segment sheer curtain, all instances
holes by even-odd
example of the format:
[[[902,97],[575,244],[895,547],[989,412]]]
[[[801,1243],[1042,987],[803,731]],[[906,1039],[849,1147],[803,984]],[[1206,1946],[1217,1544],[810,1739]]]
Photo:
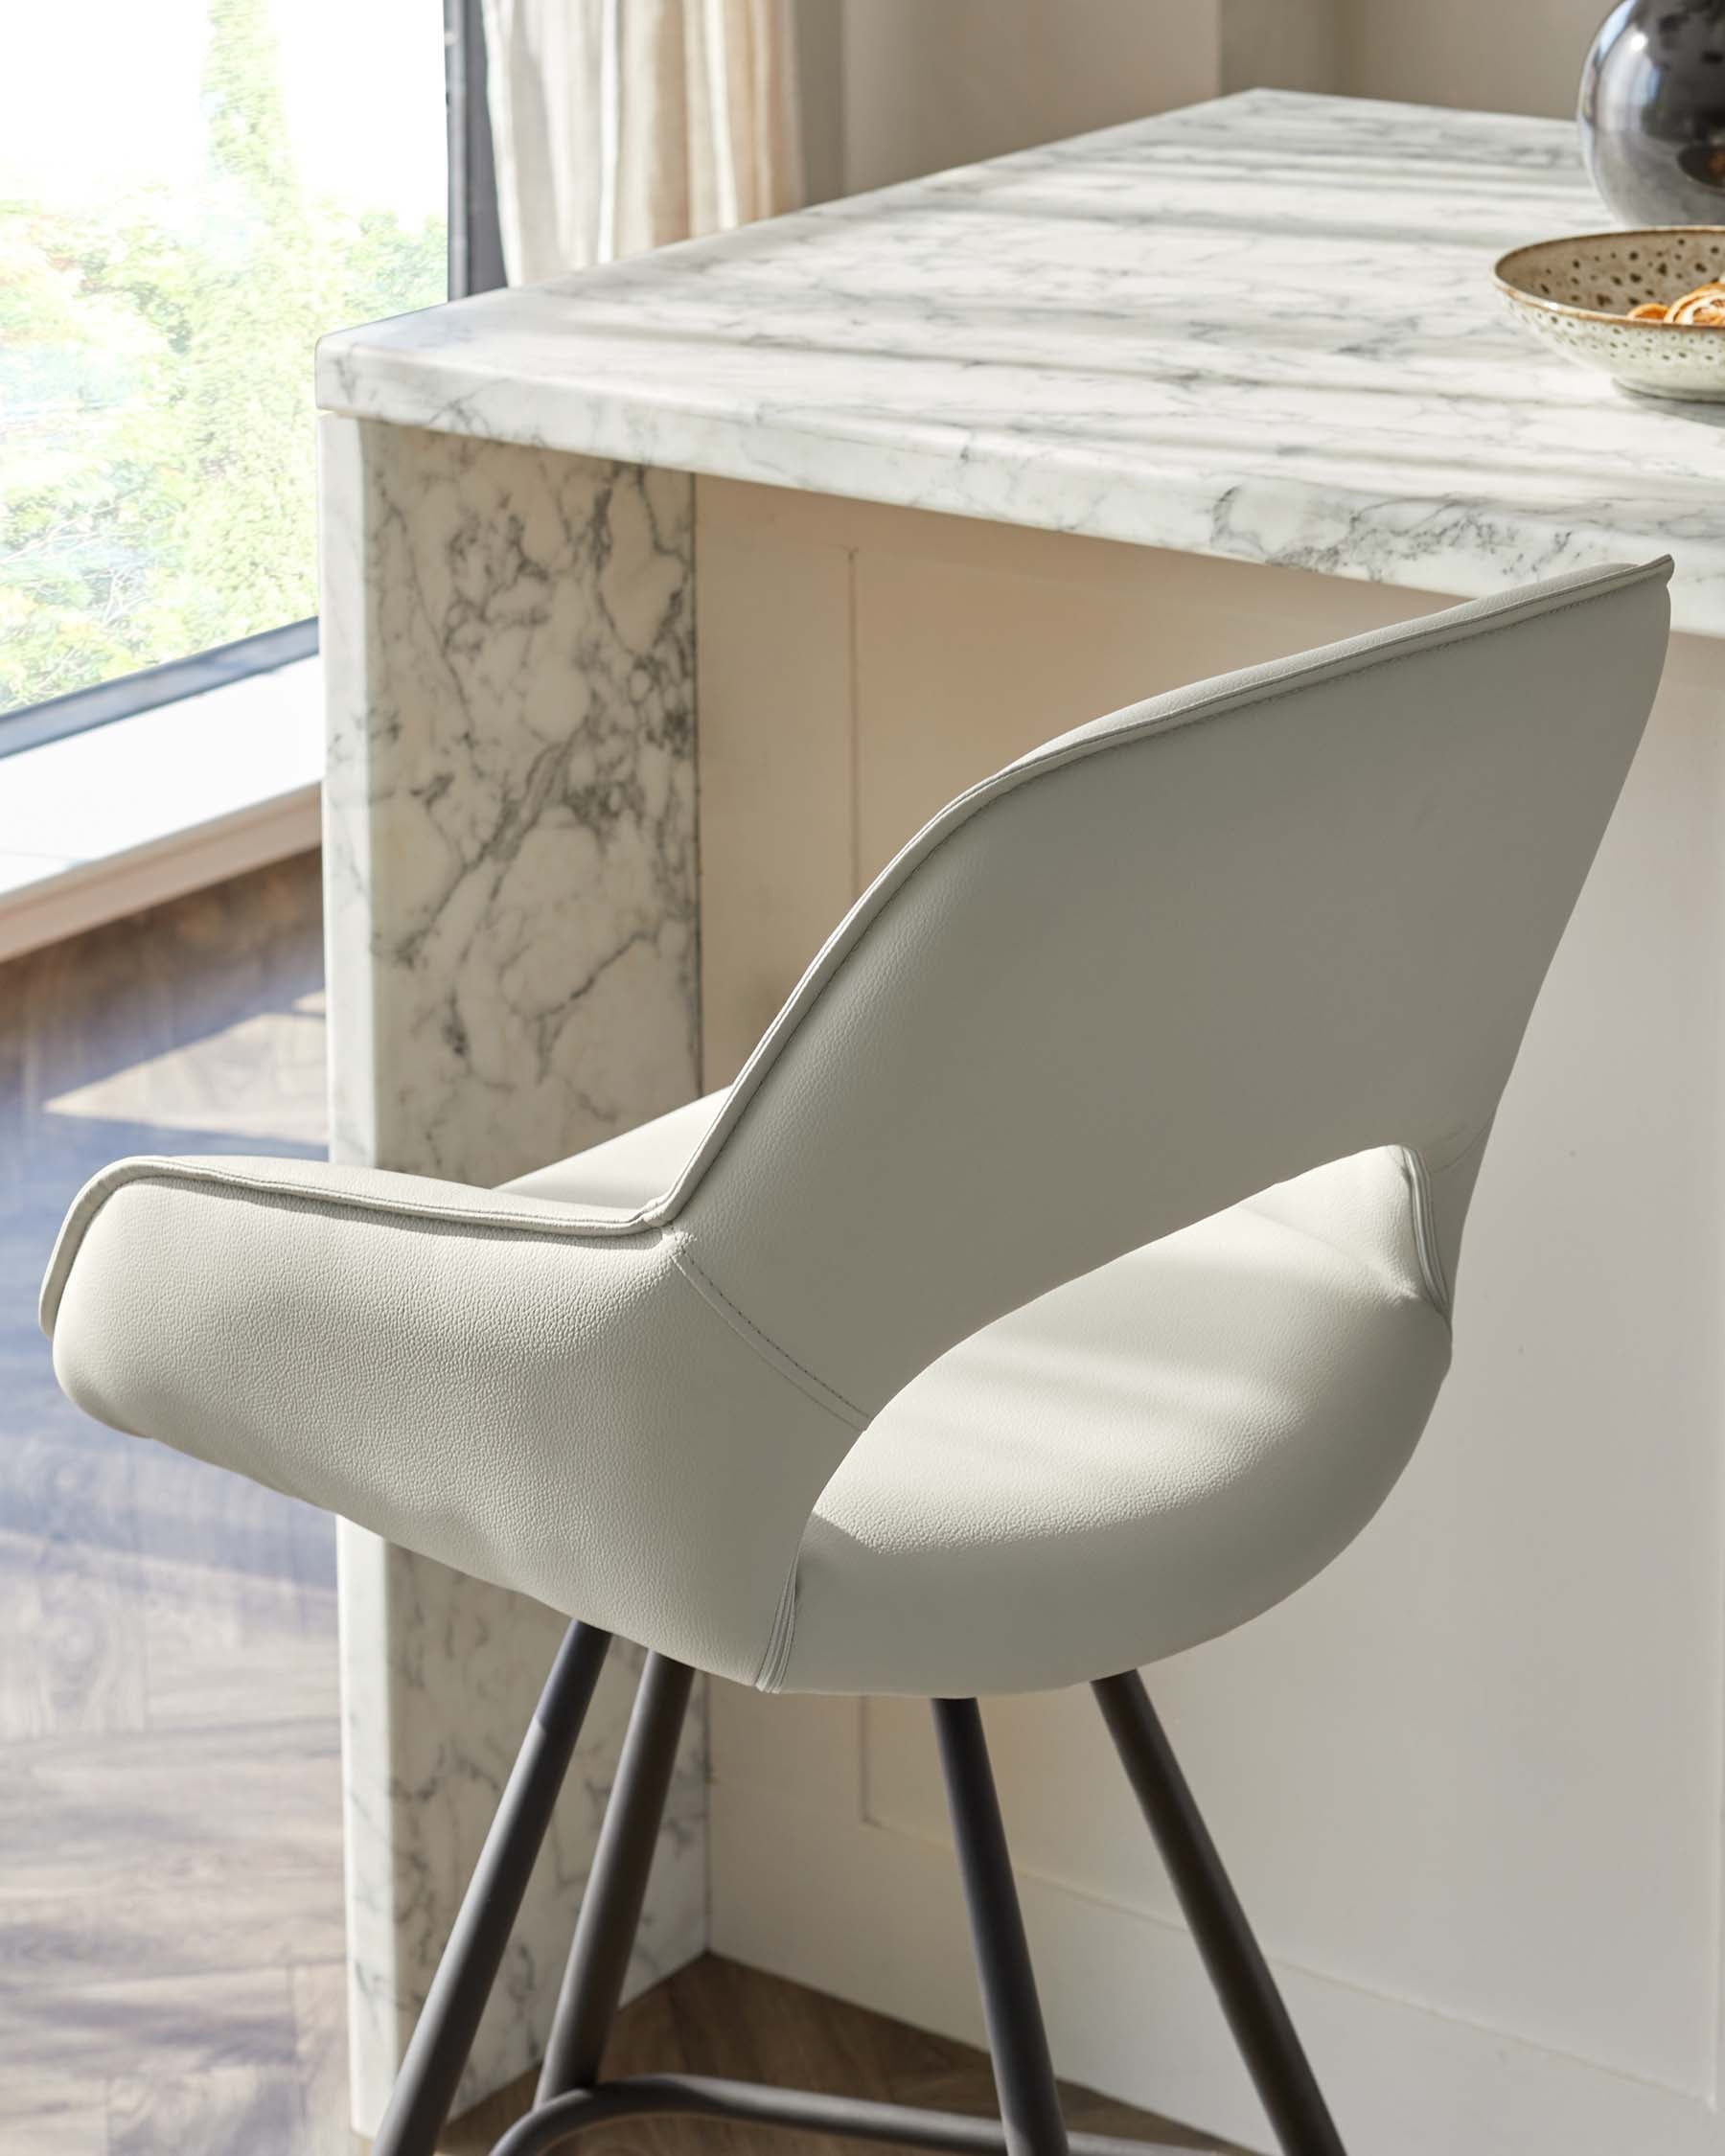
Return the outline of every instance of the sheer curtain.
[[[791,0],[482,0],[504,261],[512,283],[524,284],[796,207],[802,197]]]

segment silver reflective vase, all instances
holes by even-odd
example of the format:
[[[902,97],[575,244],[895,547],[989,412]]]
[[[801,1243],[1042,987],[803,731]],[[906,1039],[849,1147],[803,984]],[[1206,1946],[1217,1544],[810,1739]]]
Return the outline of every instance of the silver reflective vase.
[[[1589,55],[1580,85],[1578,122],[1587,166],[1598,191],[1617,219],[1626,225],[1725,223],[1725,0],[1623,0],[1603,22]]]

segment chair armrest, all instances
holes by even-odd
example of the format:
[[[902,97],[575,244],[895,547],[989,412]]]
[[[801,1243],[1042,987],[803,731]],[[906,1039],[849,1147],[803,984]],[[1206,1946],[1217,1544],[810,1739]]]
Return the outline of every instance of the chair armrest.
[[[439,1223],[481,1229],[488,1226],[569,1237],[586,1228],[613,1233],[632,1217],[626,1207],[570,1204],[503,1189],[494,1190],[389,1171],[290,1158],[210,1156],[206,1157],[130,1157],[99,1171],[79,1192],[58,1233],[42,1286],[38,1314],[43,1330],[52,1340],[61,1296],[84,1235],[102,1208],[123,1188],[151,1181],[301,1203],[332,1211],[346,1209],[411,1222]]]
[[[49,1269],[41,1306],[61,1387],[92,1415],[330,1508],[411,1548],[709,1668],[752,1682],[767,1655],[803,1522],[855,1432],[799,1388],[684,1274],[675,1233],[629,1227],[629,1214],[366,1169],[229,1158],[126,1160],[96,1178],[74,1204]]]

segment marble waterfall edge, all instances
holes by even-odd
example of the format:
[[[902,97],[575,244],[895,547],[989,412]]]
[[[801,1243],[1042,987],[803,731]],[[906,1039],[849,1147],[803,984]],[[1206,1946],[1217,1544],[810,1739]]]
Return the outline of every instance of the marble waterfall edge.
[[[1725,634],[1725,528],[1718,431],[1689,409],[1635,399],[1525,335],[1494,291],[1491,264],[1511,246],[1604,223],[1570,122],[1254,90],[582,272],[341,333],[319,348],[319,401],[340,412],[710,475],[1459,595],[1482,595],[1570,569],[1675,555],[1674,626]]]
[[[329,719],[325,857],[334,1158],[487,1184],[547,1163],[687,1100],[698,1090],[693,492],[688,477],[575,455],[328,417],[322,425],[323,642]],[[342,1526],[343,1738],[353,2122],[372,2132],[562,1629],[559,1616]],[[640,1659],[619,1646],[602,1684],[457,2101],[463,2107],[525,2071],[541,2050]],[[704,1945],[704,1704],[699,1693],[681,1750],[630,1989],[683,1963]]]

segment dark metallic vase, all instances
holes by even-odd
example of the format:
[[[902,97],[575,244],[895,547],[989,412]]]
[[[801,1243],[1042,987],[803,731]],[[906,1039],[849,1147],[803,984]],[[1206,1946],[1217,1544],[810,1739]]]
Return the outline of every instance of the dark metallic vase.
[[[1607,207],[1622,224],[1725,223],[1725,0],[1621,0],[1599,29],[1583,72],[1577,119],[1589,172]]]

